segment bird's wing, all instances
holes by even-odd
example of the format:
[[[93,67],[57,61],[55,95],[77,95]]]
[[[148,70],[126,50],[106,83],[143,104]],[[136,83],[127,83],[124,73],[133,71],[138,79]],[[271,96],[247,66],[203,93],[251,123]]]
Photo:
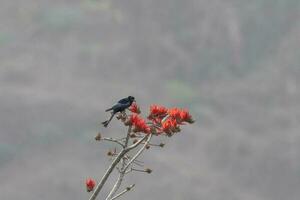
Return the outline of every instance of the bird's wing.
[[[126,98],[124,98],[120,100],[119,99],[118,103],[123,104],[127,104],[128,103],[128,99]]]
[[[123,106],[123,104],[119,103],[118,103],[114,105],[110,108],[105,111],[107,112],[112,110],[115,111],[119,109],[119,108]]]
[[[116,104],[111,108],[114,110],[118,108],[122,107],[122,104],[118,103]]]

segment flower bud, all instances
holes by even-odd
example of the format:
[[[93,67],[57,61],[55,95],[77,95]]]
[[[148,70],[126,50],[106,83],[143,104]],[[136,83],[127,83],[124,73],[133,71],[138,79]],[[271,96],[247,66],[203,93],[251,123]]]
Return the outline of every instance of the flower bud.
[[[113,152],[109,151],[107,152],[107,156],[112,156],[113,154]]]
[[[146,172],[150,174],[151,172],[152,174],[152,170],[148,168],[146,168],[145,171]]]
[[[87,180],[86,178],[86,186],[87,192],[89,192],[93,191],[94,187],[95,187],[96,183],[92,178],[88,178]]]
[[[100,141],[101,139],[101,133],[99,132],[95,137],[95,139],[96,141]]]
[[[139,107],[136,103],[132,103],[132,104],[129,108],[129,110],[133,113],[140,114],[141,112]]]
[[[163,148],[165,145],[164,143],[160,143],[159,146]]]

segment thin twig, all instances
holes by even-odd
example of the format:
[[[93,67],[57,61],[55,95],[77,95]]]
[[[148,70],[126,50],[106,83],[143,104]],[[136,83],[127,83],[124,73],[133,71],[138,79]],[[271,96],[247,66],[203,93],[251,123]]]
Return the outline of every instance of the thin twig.
[[[126,173],[126,169],[128,168],[128,162],[127,165],[123,159],[122,164],[121,173],[120,171],[119,176],[112,189],[106,198],[106,200],[111,200],[112,196],[116,193],[121,185],[121,184]],[[143,142],[147,137],[150,138],[152,137],[150,136],[146,135],[136,143],[126,148],[129,151],[133,149]],[[129,163],[132,163],[137,157],[137,156],[134,158],[130,159]],[[145,148],[145,144],[144,147],[142,148]]]
[[[139,141],[134,144],[133,144],[125,149],[126,151],[127,149],[127,152],[135,148],[141,144],[142,142],[143,144],[143,142],[148,136],[149,135],[145,135],[144,137],[139,140]]]
[[[126,165],[123,170],[125,172],[130,165],[131,165],[133,161],[137,159],[137,158],[144,150],[150,141],[152,136],[152,134],[146,136],[148,137],[145,143],[141,149],[134,155],[136,156],[133,156],[133,157]]]
[[[105,200],[111,200],[111,198],[118,190],[121,185],[122,182],[125,175],[125,174],[122,169],[119,173],[119,174],[118,178],[110,192],[107,196]],[[122,168],[125,166],[125,162],[123,162],[122,165],[123,165]]]
[[[112,163],[106,171],[99,183],[96,187],[94,191],[89,199],[90,200],[95,200],[99,193],[103,187],[109,176],[120,161],[127,152],[135,148],[143,142],[147,137],[147,135],[134,144],[128,147],[123,149],[117,156],[113,161]],[[129,132],[131,132],[131,126],[129,126],[128,131]]]
[[[128,146],[128,142],[130,137],[131,130],[131,126],[130,129],[129,128],[126,136],[124,145],[124,149]]]
[[[95,200],[102,188],[107,180],[109,176],[112,172],[113,170],[117,165],[123,157],[129,150],[126,148],[121,151],[113,161],[112,163],[106,171],[105,173],[96,187],[94,191],[89,199],[90,200]],[[131,126],[129,126],[128,131],[129,132],[131,132]],[[143,141],[142,139],[141,141],[137,142],[137,145]]]
[[[143,170],[131,168],[132,171],[135,171],[149,173],[145,170]]]
[[[131,185],[121,192],[112,198],[110,199],[113,200],[114,200],[121,196],[132,189],[135,185],[134,183],[133,185]]]
[[[119,162],[121,159],[128,151],[126,151],[125,149],[121,151],[118,155],[113,161],[111,165],[109,167],[103,176],[101,180],[95,189],[89,200],[95,200],[97,196],[107,180],[109,176],[113,170]]]
[[[137,161],[133,161],[133,165],[134,164],[138,166],[143,167],[145,165],[135,162]]]
[[[143,136],[138,142],[137,142],[126,148],[126,149],[131,150],[138,146],[139,144],[143,143],[143,142],[147,137],[148,139],[148,135]]]
[[[112,138],[102,138],[102,140],[113,142],[118,144],[124,148],[124,144],[123,144],[117,140]]]
[[[127,174],[133,171],[131,167],[130,169],[125,172],[125,174]]]
[[[110,199],[114,194],[115,196],[115,194],[119,188],[121,184],[122,180],[124,176],[123,169],[124,168],[126,164],[125,159],[126,159],[126,155],[124,155],[121,162],[122,163],[121,165],[121,169],[118,169],[119,173],[119,176],[116,182],[111,190],[108,195],[107,194],[106,200]],[[124,144],[123,149],[124,151],[127,148],[128,144],[131,131],[131,129],[129,130],[128,128],[128,130]]]
[[[129,155],[125,155],[124,158],[126,160],[130,160],[131,158]],[[135,160],[135,162],[141,163],[145,163],[144,162],[139,160]]]
[[[106,200],[109,200],[110,197],[116,193],[120,186],[122,182],[125,175],[125,174],[130,173],[127,170],[129,166],[133,163],[144,150],[150,141],[152,136],[152,134],[148,135],[147,135],[142,139],[138,142],[136,143],[142,143],[145,138],[147,138],[147,140],[141,148],[131,159],[126,165],[123,165],[121,171],[117,180],[113,188],[110,193],[107,197]],[[132,148],[135,144],[128,148],[128,149]],[[111,198],[110,200],[112,200]],[[132,172],[132,169],[131,170]]]

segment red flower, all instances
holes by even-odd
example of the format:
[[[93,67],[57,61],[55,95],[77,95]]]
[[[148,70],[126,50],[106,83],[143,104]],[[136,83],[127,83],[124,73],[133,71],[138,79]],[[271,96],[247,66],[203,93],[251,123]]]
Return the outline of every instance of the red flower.
[[[86,186],[87,192],[89,192],[93,191],[94,187],[95,187],[96,183],[92,178],[88,178],[87,180],[86,178]]]
[[[162,119],[158,118],[151,118],[150,121],[151,119],[152,123],[156,125],[161,123]]]
[[[180,131],[180,129],[178,125],[176,120],[171,118],[168,119],[162,123],[162,131],[166,133],[166,134],[171,136],[172,134]]]
[[[130,115],[124,125],[133,125],[133,132],[153,133],[155,135],[159,135],[165,132],[168,136],[172,136],[175,133],[180,131],[180,125],[184,125],[184,122],[193,123],[194,121],[188,110],[177,108],[172,108],[168,109],[165,107],[158,105],[150,105],[150,113],[148,117],[149,121],[149,127],[145,120],[135,113],[139,113],[139,109],[137,105],[133,104],[130,109],[134,114]]]
[[[134,132],[139,132],[150,133],[150,127],[147,125],[145,120],[140,117],[136,114],[134,114],[130,116],[129,121],[132,126],[134,126],[133,131]]]
[[[168,111],[168,109],[162,106],[156,105],[151,105],[150,108],[150,113],[148,117],[150,119],[156,118],[157,117],[161,119],[165,117],[167,115]]]
[[[168,113],[171,118],[176,119],[176,120],[179,124],[183,124],[182,122],[194,123],[193,122],[195,121],[192,118],[192,117],[187,110],[185,110],[177,108],[171,108],[173,109],[169,109]]]
[[[193,121],[192,117],[187,110],[182,110],[180,113],[181,122],[182,121],[190,123],[194,123],[194,119]]]
[[[179,123],[181,121],[181,117],[180,116],[181,110],[178,108],[172,108],[170,109],[169,109],[168,113],[171,118],[176,119]]]
[[[129,108],[130,111],[134,113],[140,114],[141,112],[139,107],[135,102],[133,103],[132,104]]]
[[[137,122],[140,118],[137,114],[133,114],[129,116],[128,121],[126,121],[127,126],[128,125],[132,125]]]

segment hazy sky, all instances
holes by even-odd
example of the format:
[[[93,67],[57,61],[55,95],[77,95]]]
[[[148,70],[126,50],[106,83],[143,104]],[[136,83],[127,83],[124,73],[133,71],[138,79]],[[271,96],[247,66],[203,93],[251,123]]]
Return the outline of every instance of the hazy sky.
[[[171,138],[162,137],[155,140],[166,142],[165,148],[146,151],[142,159],[153,171],[152,175],[134,174],[127,177],[124,186],[135,183],[135,189],[122,199],[227,200],[298,200],[300,196],[299,123],[300,118],[299,91],[300,70],[299,65],[299,4],[291,1],[269,3],[249,2],[193,0],[182,3],[177,1],[91,1],[86,0],[53,2],[49,0],[38,1],[2,1],[0,12],[0,199],[6,200],[63,199],[89,199],[84,183],[86,177],[93,177],[99,181],[110,161],[105,154],[112,146],[94,141],[94,137],[99,130],[106,136],[119,136],[125,133],[125,128],[115,120],[106,130],[99,123],[108,117],[104,110],[117,100],[128,95],[135,96],[145,116],[152,103],[189,108],[196,121],[194,125],[184,127],[181,133]],[[106,187],[103,192],[107,192],[110,187]]]

